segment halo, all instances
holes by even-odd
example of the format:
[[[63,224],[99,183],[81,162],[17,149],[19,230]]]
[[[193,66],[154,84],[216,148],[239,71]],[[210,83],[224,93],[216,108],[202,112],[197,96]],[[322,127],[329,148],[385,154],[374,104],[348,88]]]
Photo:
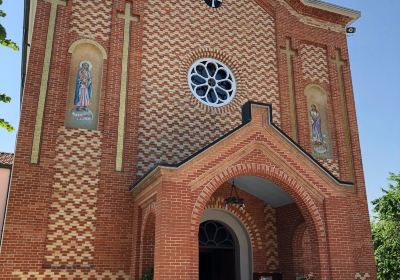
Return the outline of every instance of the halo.
[[[92,65],[90,61],[84,60],[86,61],[81,61],[80,64],[80,68],[82,68],[82,66],[85,62],[86,63],[89,65],[89,71],[93,70],[92,69]]]

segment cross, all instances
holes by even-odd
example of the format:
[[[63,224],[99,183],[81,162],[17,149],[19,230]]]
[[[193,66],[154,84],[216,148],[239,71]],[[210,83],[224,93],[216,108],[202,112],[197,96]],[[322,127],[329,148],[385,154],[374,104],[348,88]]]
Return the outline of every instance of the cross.
[[[288,38],[287,37],[285,47],[281,47],[283,53],[285,53],[288,61],[291,61],[293,56],[297,55],[297,51],[294,49],[292,49],[292,45],[291,40],[292,39]]]
[[[337,48],[336,53],[335,59],[332,60],[336,65],[338,69],[338,72],[341,73],[342,66],[346,63],[345,62],[341,57],[341,53],[339,49],[338,50]]]
[[[45,52],[45,56],[43,62],[41,77],[41,81],[39,94],[38,105],[36,114],[35,127],[32,145],[31,158],[31,163],[35,164],[39,164],[39,158],[41,141],[43,129],[43,122],[47,92],[50,69],[55,29],[58,6],[66,6],[66,0],[44,0],[51,4],[50,14],[49,19],[47,33]]]
[[[288,81],[289,103],[290,112],[291,128],[291,135],[292,139],[296,142],[298,141],[297,124],[296,103],[294,87],[293,61],[293,56],[297,55],[297,51],[292,48],[291,39],[287,37],[285,47],[281,47],[281,49],[282,53],[286,54],[287,65],[288,73]]]
[[[131,3],[127,2],[125,5],[125,13],[123,14],[118,14],[118,18],[124,19],[125,21],[125,27],[124,31],[126,30],[127,26],[130,27],[130,22],[132,21],[136,22],[139,21],[139,16],[133,15],[131,15]]]
[[[122,171],[123,163],[123,152],[125,132],[126,105],[127,99],[128,72],[129,59],[130,39],[130,28],[131,22],[137,22],[140,20],[139,16],[131,15],[131,3],[127,2],[125,5],[125,14],[118,14],[118,17],[125,20],[124,29],[123,45],[122,62],[121,72],[120,99],[119,114],[118,129],[117,144],[116,167],[116,171]]]

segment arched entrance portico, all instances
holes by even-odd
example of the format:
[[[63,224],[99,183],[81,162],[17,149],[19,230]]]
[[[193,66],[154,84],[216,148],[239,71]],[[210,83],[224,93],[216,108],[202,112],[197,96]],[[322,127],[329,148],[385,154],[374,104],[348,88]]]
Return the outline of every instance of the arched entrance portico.
[[[194,211],[198,209],[205,208],[209,200],[211,200],[215,192],[223,185],[230,181],[234,178],[246,176],[254,176],[266,181],[272,182],[282,190],[286,194],[291,197],[293,206],[298,210],[298,215],[303,219],[300,221],[296,221],[293,223],[305,223],[311,234],[314,255],[312,260],[313,262],[312,272],[314,276],[323,279],[328,279],[329,272],[324,268],[328,261],[324,253],[327,245],[323,222],[322,218],[319,213],[319,208],[316,204],[315,197],[313,199],[305,186],[301,185],[301,182],[295,180],[278,168],[259,164],[242,164],[239,166],[231,166],[209,181],[203,188],[198,197],[198,203],[201,201],[202,207],[198,204]],[[285,258],[293,260],[294,252],[290,244],[288,256]],[[285,238],[288,242],[292,243],[293,236]],[[293,267],[291,274],[292,276],[296,274]],[[202,218],[200,218],[196,224],[200,225]],[[297,228],[298,224],[293,224],[293,229]],[[205,209],[203,213],[205,213],[210,209]],[[293,265],[285,263],[284,265]],[[287,222],[292,223],[289,219]],[[192,215],[192,218],[197,216]]]
[[[228,258],[226,261],[230,262],[235,266],[230,268],[234,273],[235,280],[252,280],[252,248],[250,239],[247,231],[245,227],[241,221],[236,217],[227,211],[220,209],[206,209],[203,215],[201,220],[202,224],[208,221],[215,221],[225,226],[230,232],[233,238],[234,246],[234,259],[233,263],[230,261],[230,257],[228,254],[220,254],[219,257],[224,257],[224,255]],[[200,259],[199,268],[199,274],[200,276],[204,273],[200,270],[203,268],[207,270],[208,266],[202,267],[201,258],[202,251],[200,247],[199,252]],[[202,280],[201,277],[198,279]]]

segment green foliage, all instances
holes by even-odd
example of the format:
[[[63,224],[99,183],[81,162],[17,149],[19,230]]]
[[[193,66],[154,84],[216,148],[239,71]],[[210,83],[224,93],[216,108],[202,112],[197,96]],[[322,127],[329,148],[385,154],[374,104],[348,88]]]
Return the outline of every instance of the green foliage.
[[[16,43],[11,40],[7,38],[7,34],[5,29],[0,23],[0,45],[10,48],[16,51],[20,50],[19,49]],[[8,131],[10,132],[14,130],[14,128],[10,123],[5,120],[1,118],[0,119],[0,127],[4,128]],[[9,103],[11,100],[11,98],[5,94],[4,93],[0,93],[0,102]],[[3,10],[0,10],[0,18],[5,17],[6,15]],[[0,0],[0,5],[2,5],[3,1],[4,0]]]
[[[391,173],[389,179],[395,184],[389,184],[388,189],[383,189],[384,195],[371,203],[374,205],[374,211],[377,215],[377,216],[372,223],[372,232],[375,251],[375,256],[377,264],[378,274],[378,279],[381,280],[400,279],[400,174],[395,174]]]
[[[148,268],[145,273],[140,279],[141,280],[153,280],[153,276],[154,272],[153,273],[153,268]]]
[[[10,123],[5,120],[1,118],[0,119],[0,127],[4,128],[8,131],[10,132],[14,130],[14,128]],[[0,93],[0,102],[9,103],[11,100],[11,98],[5,94],[4,93]]]
[[[7,34],[5,29],[0,23],[0,44],[3,46],[8,47],[16,51],[20,50],[19,49],[16,43],[11,40],[7,38]],[[0,10],[0,18],[6,16],[6,13],[2,10]],[[2,5],[3,1],[4,0],[0,0],[0,5]]]

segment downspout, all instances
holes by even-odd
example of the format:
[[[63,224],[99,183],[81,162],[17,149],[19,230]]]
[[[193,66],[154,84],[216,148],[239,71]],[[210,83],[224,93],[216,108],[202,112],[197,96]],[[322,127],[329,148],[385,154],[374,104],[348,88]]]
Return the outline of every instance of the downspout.
[[[20,99],[20,103],[22,108],[22,102],[25,83],[26,78],[27,62],[27,58],[28,48],[30,48],[30,44],[28,43],[28,39],[30,15],[30,0],[24,0],[24,18],[23,27],[22,50],[21,71],[21,80]]]

